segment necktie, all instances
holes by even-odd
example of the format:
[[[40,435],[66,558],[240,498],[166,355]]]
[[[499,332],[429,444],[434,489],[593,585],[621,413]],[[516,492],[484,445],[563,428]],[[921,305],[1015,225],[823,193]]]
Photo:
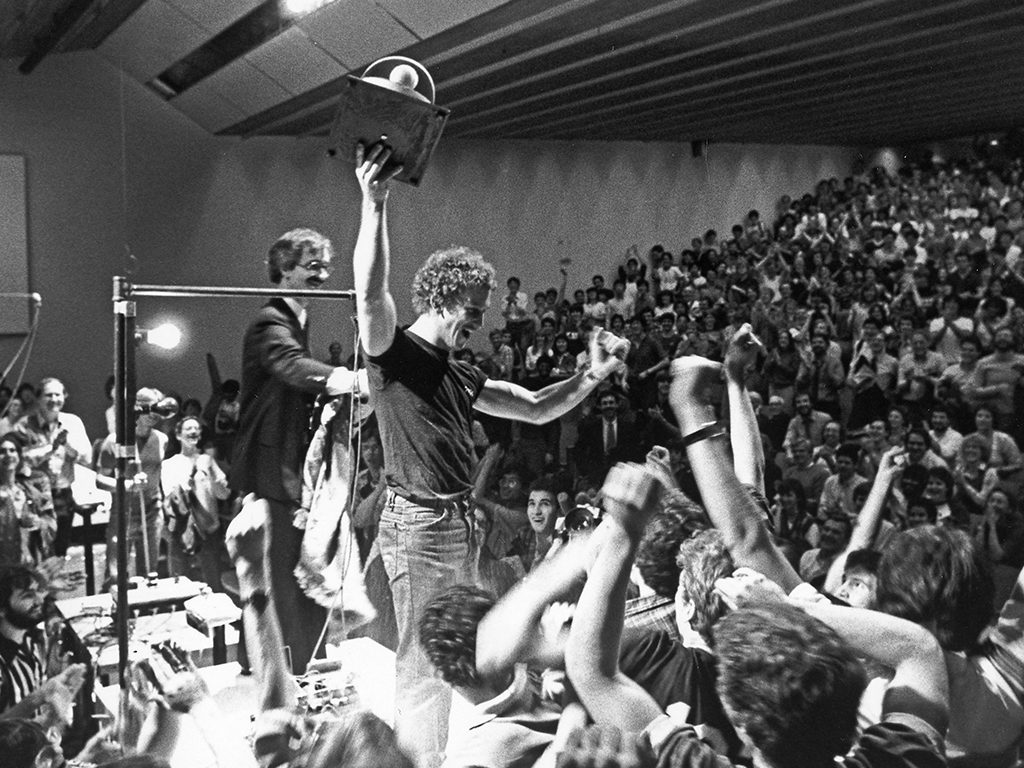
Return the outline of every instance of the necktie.
[[[605,422],[605,453],[608,454],[615,448],[617,443],[616,426],[616,421]]]

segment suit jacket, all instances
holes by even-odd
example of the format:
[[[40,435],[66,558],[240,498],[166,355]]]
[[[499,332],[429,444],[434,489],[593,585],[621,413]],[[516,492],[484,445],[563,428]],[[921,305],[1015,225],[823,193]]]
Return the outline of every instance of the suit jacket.
[[[310,357],[306,334],[292,310],[283,299],[275,298],[262,308],[246,333],[243,346],[239,425],[231,468],[231,487],[243,494],[253,492],[262,498],[299,504],[302,490],[302,467],[310,436],[309,421],[316,396],[324,391],[333,367]]]
[[[603,481],[605,474],[616,463],[622,461],[644,461],[643,435],[632,414],[620,414],[617,421],[616,447],[607,455],[604,450],[604,436],[603,417],[598,413],[584,419],[580,426],[576,446],[576,460],[579,473],[599,482]]]

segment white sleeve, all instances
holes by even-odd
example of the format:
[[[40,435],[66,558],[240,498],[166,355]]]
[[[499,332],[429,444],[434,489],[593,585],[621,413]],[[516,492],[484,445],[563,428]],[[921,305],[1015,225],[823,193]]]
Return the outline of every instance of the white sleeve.
[[[366,374],[365,370],[352,371],[344,367],[336,367],[327,379],[326,386],[326,393],[333,396],[351,393],[363,393],[368,391]]]

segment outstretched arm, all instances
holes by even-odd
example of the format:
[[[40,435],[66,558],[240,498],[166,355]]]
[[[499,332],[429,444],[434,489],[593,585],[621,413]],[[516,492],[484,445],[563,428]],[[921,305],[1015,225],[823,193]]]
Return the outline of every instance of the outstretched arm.
[[[629,348],[628,342],[601,328],[592,334],[590,342],[590,363],[588,368],[563,381],[555,383],[537,391],[531,391],[510,382],[488,379],[473,406],[488,415],[536,424],[544,424],[566,413],[581,402],[608,376],[624,367],[623,361]]]
[[[883,717],[897,713],[909,714],[921,718],[944,736],[948,724],[949,696],[947,670],[943,653],[935,636],[923,627],[903,619],[867,609],[845,608],[822,601],[800,604],[806,612],[829,626],[858,652],[875,659],[895,670],[895,675],[888,685],[883,704]]]
[[[829,627],[859,654],[874,659],[895,670],[895,674],[888,686],[883,705],[883,717],[898,713],[908,714],[924,720],[941,735],[945,734],[948,721],[949,695],[947,670],[942,650],[933,634],[923,627],[907,620],[871,610],[838,606],[826,600],[811,602],[787,599],[792,603]],[[763,575],[741,567],[730,577],[717,581],[715,590],[733,607],[788,601],[776,585],[769,584]]]
[[[590,569],[585,587],[578,603],[566,651],[566,667],[570,680],[593,719],[599,724],[616,726],[624,731],[640,731],[663,713],[655,701],[643,688],[619,671],[618,661],[630,570],[645,526],[653,511],[658,484],[653,475],[642,466],[619,464],[612,468],[602,489],[605,502],[606,516],[601,526],[605,537]]]
[[[687,448],[691,466],[707,512],[715,527],[722,533],[724,541],[737,565],[750,567],[764,574],[789,592],[801,583],[801,579],[772,540],[763,515],[748,490],[742,485],[737,477],[723,432],[717,432],[691,443]],[[670,400],[683,434],[687,436],[716,421],[715,403],[721,378],[721,365],[700,357],[686,356],[673,361],[673,378]]]
[[[482,676],[500,679],[518,662],[534,663],[538,666],[561,667],[564,660],[564,648],[546,639],[540,630],[542,617],[550,604],[562,601],[574,601],[586,578],[587,557],[597,532],[585,538],[578,537],[562,548],[557,555],[543,561],[528,576],[502,597],[477,626],[476,666]]]
[[[356,153],[357,175],[362,194],[361,221],[353,258],[353,272],[358,322],[362,330],[361,341],[364,352],[371,357],[381,354],[390,347],[396,329],[397,310],[389,285],[390,257],[386,221],[386,203],[388,195],[388,181],[400,168],[384,173],[384,166],[391,154],[391,149],[377,143],[367,151],[360,143]]]

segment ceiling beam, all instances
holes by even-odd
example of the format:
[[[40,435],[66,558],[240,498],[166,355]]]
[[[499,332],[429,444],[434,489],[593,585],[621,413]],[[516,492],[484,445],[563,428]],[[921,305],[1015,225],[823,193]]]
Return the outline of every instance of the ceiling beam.
[[[34,48],[19,66],[19,71],[25,75],[30,74],[47,55],[54,50],[63,38],[87,12],[95,0],[73,0],[68,6],[53,16],[50,27],[45,34],[36,39]]]
[[[144,4],[147,0],[105,0],[94,10],[92,17],[79,26],[68,38],[61,47],[69,49],[94,49],[100,45]]]

